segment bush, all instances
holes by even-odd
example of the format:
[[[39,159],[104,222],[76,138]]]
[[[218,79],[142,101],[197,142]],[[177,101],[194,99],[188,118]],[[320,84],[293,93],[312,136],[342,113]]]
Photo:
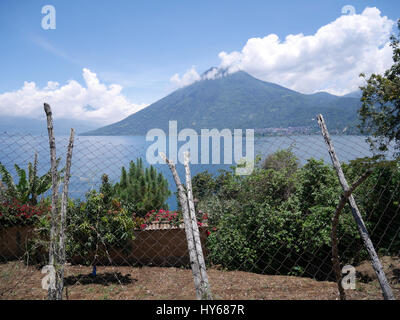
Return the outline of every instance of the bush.
[[[107,176],[103,174],[102,185],[99,193],[95,190],[90,191],[86,196],[86,202],[77,201],[69,207],[67,219],[67,238],[66,247],[67,257],[80,256],[86,264],[94,264],[97,262],[91,258],[92,253],[103,252],[112,248],[119,248],[129,250],[129,241],[134,239],[134,230],[137,226],[134,218],[130,212],[122,206],[118,199],[112,197],[112,189]]]
[[[50,212],[51,208],[48,202],[44,200],[38,204],[34,205],[27,203],[23,203],[16,199],[9,200],[4,200],[0,205],[0,229],[9,227],[13,226],[30,225],[34,225],[42,216],[46,216],[48,212]]]
[[[152,210],[146,214],[143,220],[143,222],[140,226],[142,230],[143,229],[153,222],[165,223],[169,223],[172,226],[179,226],[182,222],[182,215],[180,212],[161,209],[157,211],[156,210]]]
[[[68,202],[68,208],[66,226],[66,257],[68,261],[75,257],[79,257],[86,265],[96,264],[95,253],[102,259],[111,248],[117,248],[129,250],[129,242],[134,239],[134,229],[138,228],[142,220],[137,220],[135,216],[125,208],[117,198],[113,197],[112,187],[108,180],[107,175],[103,175],[100,191],[92,190],[86,194],[86,201],[77,200]],[[48,253],[50,233],[50,214],[46,216],[42,216],[35,225],[34,236],[29,246],[29,256],[30,262],[46,264],[48,260]]]
[[[325,279],[331,275],[331,230],[332,218],[342,192],[335,170],[321,160],[309,159],[303,167],[298,166],[296,157],[288,150],[280,150],[276,154],[268,156],[262,167],[256,168],[250,176],[238,177],[230,172],[224,172],[222,176],[203,179],[193,178],[194,185],[203,182],[193,190],[201,192],[212,196],[201,197],[197,207],[209,214],[209,229],[211,233],[207,241],[210,263],[219,264],[228,269],[238,269],[263,273],[300,274]],[[395,234],[400,228],[400,218],[397,214],[400,199],[398,190],[400,181],[399,167],[385,165],[375,167],[373,175],[359,187],[355,195],[362,214],[370,231],[380,228],[381,232],[372,232],[376,243],[389,252],[398,253],[400,248],[399,236]],[[343,263],[354,263],[366,257],[358,231],[348,205],[342,212],[338,229],[340,254]],[[342,166],[350,183],[356,181],[365,171],[365,166],[353,162]],[[396,227],[383,236],[382,230],[391,221]],[[211,190],[204,190],[205,186],[210,186]]]

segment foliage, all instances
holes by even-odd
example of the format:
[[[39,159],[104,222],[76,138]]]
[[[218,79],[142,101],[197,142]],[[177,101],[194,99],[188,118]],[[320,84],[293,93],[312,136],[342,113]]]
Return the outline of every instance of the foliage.
[[[126,190],[122,188],[120,184],[113,186],[109,181],[108,175],[103,174],[100,191],[92,190],[87,193],[85,200],[69,201],[68,206],[66,234],[66,249],[67,259],[78,257],[83,258],[85,264],[97,264],[97,258],[106,258],[110,249],[122,249],[127,252],[130,248],[130,240],[134,240],[134,232],[154,220],[167,221],[173,225],[180,223],[181,217],[178,213],[167,211],[163,209],[149,211],[145,217],[140,216],[130,207],[138,208],[137,203],[123,202],[128,200]],[[30,261],[42,263],[47,260],[48,243],[50,227],[48,215],[37,220],[35,226],[35,236],[30,245]],[[132,177],[139,177],[139,181],[151,182],[146,191],[149,194],[156,181],[164,186],[161,175],[157,176],[153,169],[144,170],[139,160],[136,165],[131,161],[130,174],[136,174]],[[130,179],[129,175],[123,175],[121,180],[125,186],[124,181]],[[164,195],[166,190],[160,187],[160,191],[164,190]]]
[[[4,194],[2,196],[9,199],[16,198],[20,203],[36,205],[38,196],[42,195],[52,187],[52,178],[50,169],[47,173],[40,177],[37,176],[37,167],[38,163],[37,158],[37,154],[35,154],[34,163],[29,162],[27,172],[16,164],[14,166],[19,178],[18,184],[15,183],[11,175],[4,165],[0,163],[0,173],[2,177],[2,181],[6,186],[6,187],[0,183],[0,194]],[[59,173],[59,181],[63,180],[61,174],[63,172],[63,168]],[[57,159],[57,166],[59,163],[60,159]]]
[[[391,36],[391,46],[393,49],[393,64],[390,69],[386,70],[383,75],[372,74],[367,80],[364,74],[360,74],[366,81],[366,85],[361,87],[362,93],[362,106],[358,112],[361,120],[360,128],[363,133],[373,134],[369,141],[372,148],[376,148],[382,151],[386,151],[390,142],[394,142],[396,150],[400,151],[400,34]],[[400,18],[398,21],[398,29],[400,33]]]
[[[345,174],[351,182],[355,181],[368,169],[373,169],[373,172],[367,180],[357,188],[354,195],[360,210],[366,215],[366,224],[370,232],[372,242],[379,245],[380,252],[391,255],[393,254],[398,255],[400,248],[400,236],[398,233],[399,224],[400,194],[400,160],[382,160],[378,162],[374,159],[364,158],[352,161],[344,169],[346,170]]]
[[[40,218],[50,212],[51,208],[47,201],[42,201],[35,205],[27,203],[23,203],[16,199],[2,201],[0,205],[0,229],[9,227],[14,226],[29,225],[33,225],[38,222]]]
[[[156,169],[152,165],[148,168],[144,168],[142,159],[140,158],[135,162],[131,161],[128,172],[123,166],[121,170],[120,182],[113,187],[113,195],[119,198],[124,206],[138,215],[142,217],[151,210],[156,210],[168,208],[166,201],[171,194],[168,187],[168,183],[161,173],[157,173]]]
[[[266,170],[271,169],[276,170],[280,170],[285,169],[289,175],[293,174],[297,170],[299,166],[299,162],[297,158],[293,153],[291,148],[287,149],[279,150],[274,153],[267,156],[262,165],[262,168]]]
[[[209,197],[213,195],[215,192],[215,187],[216,183],[214,180],[213,175],[206,170],[206,171],[201,172],[193,177],[192,182],[192,186],[193,192],[197,197],[198,200],[204,199]]]
[[[229,269],[238,269],[266,273],[281,273],[311,275],[322,278],[332,270],[330,264],[331,240],[330,236],[332,219],[342,191],[334,169],[322,160],[309,159],[303,167],[298,166],[296,158],[290,150],[280,150],[266,159],[263,166],[256,168],[250,176],[234,177],[233,173],[225,172],[221,178],[208,176],[205,184],[203,179],[193,178],[193,189],[198,191],[200,187],[210,186],[211,190],[202,190],[202,193],[212,195],[207,197],[201,197],[197,207],[210,215],[208,222],[210,233],[207,243],[208,255],[211,263],[221,265]],[[389,253],[396,253],[400,248],[400,239],[396,233],[400,224],[400,218],[397,214],[399,201],[400,173],[398,165],[381,162],[367,164],[362,160],[342,165],[350,184],[354,182],[370,167],[374,167],[374,173],[358,189],[355,196],[374,241]],[[358,231],[349,207],[347,205],[342,212],[338,232],[340,236],[339,248],[343,262],[355,263],[365,257]],[[397,227],[388,232],[382,229],[386,226],[389,220]],[[236,190],[228,198],[225,190]],[[312,268],[316,265],[321,267],[317,270]]]
[[[100,255],[112,247],[116,248],[129,249],[129,240],[134,239],[134,229],[137,227],[131,213],[123,207],[119,200],[113,197],[112,188],[107,176],[103,174],[102,181],[102,185],[99,193],[95,190],[90,191],[86,196],[86,202],[77,201],[69,207],[67,219],[67,240],[66,245],[68,258],[77,255],[84,258],[86,264],[95,264],[96,262],[92,254],[95,253]]]

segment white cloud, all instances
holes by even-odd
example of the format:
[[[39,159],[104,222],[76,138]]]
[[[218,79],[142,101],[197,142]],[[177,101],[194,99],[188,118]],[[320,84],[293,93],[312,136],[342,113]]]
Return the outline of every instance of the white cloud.
[[[282,41],[276,34],[269,34],[262,38],[250,38],[241,51],[228,52],[222,52],[218,55],[221,60],[220,68],[229,72],[242,70],[262,80],[277,83],[291,89],[306,93],[325,91],[335,94],[342,95],[358,89],[363,80],[358,76],[362,72],[367,74],[376,73],[381,73],[392,65],[392,50],[389,44],[389,38],[395,22],[382,15],[378,8],[366,8],[361,14],[347,15],[342,15],[334,21],[322,27],[313,35],[306,36],[302,33],[294,35],[290,34]],[[193,67],[181,77],[176,73],[170,80],[180,86],[191,84],[201,78]]]
[[[195,69],[195,67],[193,67],[187,71],[181,78],[178,73],[174,74],[171,78],[170,81],[178,88],[180,88],[191,84],[201,79],[200,75],[199,75]]]
[[[282,42],[276,34],[270,34],[262,38],[250,38],[240,52],[220,52],[221,68],[227,68],[232,72],[239,70],[243,70],[262,80],[274,82],[301,92],[308,93],[319,91],[326,91],[336,94],[344,94],[356,90],[360,83],[359,73],[363,72],[367,74],[384,72],[392,63],[392,51],[389,45],[389,39],[394,22],[381,14],[377,8],[366,8],[361,14],[345,15],[322,27],[313,35],[306,36],[302,34],[288,35]]]
[[[46,102],[50,104],[55,118],[64,118],[96,121],[103,124],[115,122],[146,107],[146,104],[134,104],[128,101],[126,97],[121,93],[122,86],[116,84],[106,85],[100,82],[96,74],[87,69],[83,68],[83,76],[86,87],[74,80],[71,80],[61,87],[58,82],[49,81],[45,87],[41,89],[36,86],[35,82],[25,82],[21,89],[14,91],[0,94],[0,115],[24,116],[25,117],[42,118],[44,113],[43,108],[43,103]]]

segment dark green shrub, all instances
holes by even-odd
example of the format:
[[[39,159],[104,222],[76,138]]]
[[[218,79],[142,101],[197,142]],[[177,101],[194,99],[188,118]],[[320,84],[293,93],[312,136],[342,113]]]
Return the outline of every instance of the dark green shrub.
[[[297,160],[290,150],[280,150],[274,155],[269,156],[261,168],[256,168],[251,175],[242,177],[234,176],[233,172],[225,172],[219,177],[202,176],[201,179],[193,178],[195,194],[201,189],[202,194],[212,195],[208,197],[201,196],[197,207],[209,215],[209,229],[211,233],[207,242],[209,263],[219,264],[229,269],[239,269],[264,273],[299,274],[325,279],[332,277],[331,256],[331,230],[332,218],[342,192],[336,173],[332,167],[321,160],[309,159],[303,167],[297,166]],[[375,162],[373,175],[358,188],[355,196],[378,250],[395,254],[399,252],[399,236],[396,232],[400,229],[399,198],[400,177],[398,164],[388,166],[381,162],[378,166]],[[354,263],[366,258],[358,231],[349,207],[342,209],[338,231],[340,256],[343,263]],[[342,165],[350,183],[354,183],[365,171],[366,166],[356,162]],[[280,162],[276,159],[287,159]]]

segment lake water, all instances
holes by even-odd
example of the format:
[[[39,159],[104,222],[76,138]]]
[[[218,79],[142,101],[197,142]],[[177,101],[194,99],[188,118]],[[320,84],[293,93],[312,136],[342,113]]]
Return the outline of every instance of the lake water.
[[[72,163],[70,186],[70,198],[83,198],[85,193],[90,189],[99,187],[101,175],[106,172],[109,176],[113,182],[119,181],[120,171],[122,166],[128,167],[130,161],[142,157],[146,166],[145,156],[147,148],[154,142],[147,142],[144,136],[100,136],[96,137],[78,136],[75,140]],[[28,163],[33,161],[35,151],[38,152],[39,168],[39,173],[44,174],[50,166],[48,136],[28,136],[0,134],[0,162],[6,166],[15,178],[14,162],[25,169]],[[290,147],[303,165],[310,158],[323,159],[330,163],[329,153],[321,135],[312,135],[310,136],[292,136],[258,137],[254,138],[254,154],[264,157],[278,150]],[[372,155],[364,136],[332,136],[334,146],[340,160],[345,161]],[[191,164],[192,176],[206,170],[217,175],[219,169],[229,169],[231,164]],[[57,156],[62,158],[61,166],[64,166],[65,155],[68,142],[68,137],[63,136],[56,139],[57,151]],[[167,178],[172,192],[176,192],[176,187],[167,164],[155,164],[156,169]],[[174,194],[167,200],[171,210],[176,208],[176,200]],[[185,181],[183,164],[178,163],[177,169],[182,181]],[[221,152],[221,162],[223,162],[223,142],[221,148],[210,151],[210,159],[213,152]],[[178,151],[181,146],[186,142],[178,142]],[[245,144],[243,144],[243,153],[245,154]],[[202,144],[199,139],[199,151]]]

